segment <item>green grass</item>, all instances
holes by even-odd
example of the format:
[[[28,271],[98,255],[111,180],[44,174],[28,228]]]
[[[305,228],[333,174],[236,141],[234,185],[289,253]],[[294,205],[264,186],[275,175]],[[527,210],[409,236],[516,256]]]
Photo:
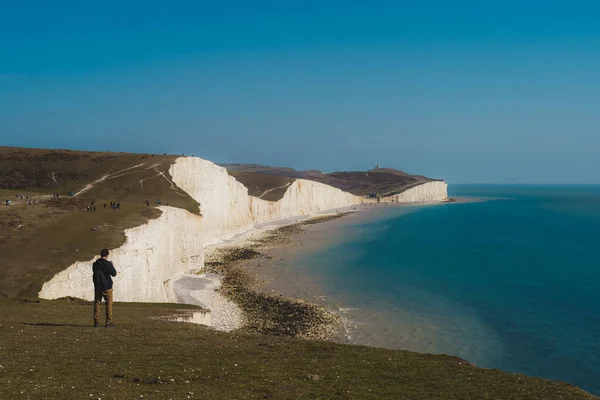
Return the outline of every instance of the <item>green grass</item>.
[[[475,367],[455,357],[431,355],[261,335],[217,332],[203,326],[168,321],[163,318],[182,309],[190,311],[193,307],[178,305],[127,303],[114,303],[115,329],[91,328],[92,305],[84,302],[59,300],[55,301],[25,302],[14,300],[0,300],[0,398],[62,399],[66,400],[87,398],[118,399],[144,398],[157,399],[237,399],[245,398],[308,399],[547,399],[591,399],[596,398],[567,384]]]

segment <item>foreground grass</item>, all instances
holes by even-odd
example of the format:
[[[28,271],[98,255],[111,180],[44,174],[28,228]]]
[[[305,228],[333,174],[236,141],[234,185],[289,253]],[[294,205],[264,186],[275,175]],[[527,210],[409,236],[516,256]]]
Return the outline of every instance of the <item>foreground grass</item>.
[[[124,303],[115,303],[115,321],[117,329],[91,328],[92,305],[84,302],[60,300],[55,301],[27,302],[0,299],[0,398],[61,399],[129,399],[142,397],[148,399],[200,399],[282,398],[345,399],[591,399],[596,398],[570,385],[505,372],[477,368],[456,357],[439,356],[271,336],[217,332],[203,326],[168,321],[163,318],[180,310],[193,310],[193,307],[179,305]]]

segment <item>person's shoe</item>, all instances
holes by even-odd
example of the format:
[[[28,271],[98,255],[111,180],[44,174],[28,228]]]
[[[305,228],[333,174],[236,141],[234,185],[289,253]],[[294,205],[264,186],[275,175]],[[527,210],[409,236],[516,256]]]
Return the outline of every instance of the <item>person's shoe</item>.
[[[114,324],[110,323],[109,323],[104,327],[109,328],[114,328],[115,326]]]
[[[93,326],[94,328],[99,327],[99,323],[97,322],[95,322]]]

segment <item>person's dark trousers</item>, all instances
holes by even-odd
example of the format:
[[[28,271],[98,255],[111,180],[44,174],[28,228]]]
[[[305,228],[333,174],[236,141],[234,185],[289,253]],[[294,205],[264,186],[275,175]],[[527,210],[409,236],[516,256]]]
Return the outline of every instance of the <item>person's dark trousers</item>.
[[[112,313],[113,293],[113,289],[108,289],[104,291],[99,290],[95,290],[94,303],[94,324],[97,325],[100,319],[100,304],[104,298],[105,302],[106,316],[106,325],[112,324]]]

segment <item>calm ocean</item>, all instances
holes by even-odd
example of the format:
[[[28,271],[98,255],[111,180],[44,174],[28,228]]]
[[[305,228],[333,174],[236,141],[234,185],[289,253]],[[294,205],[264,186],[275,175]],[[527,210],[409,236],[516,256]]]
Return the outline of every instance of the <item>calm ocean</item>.
[[[330,301],[340,307],[349,320],[348,331],[352,342],[394,348],[458,355],[480,366],[570,382],[596,394],[600,392],[600,186],[457,186],[450,186],[450,195],[489,198],[485,201],[414,207],[390,207],[379,210],[369,218],[350,219],[338,228],[339,238],[330,246],[288,261],[297,269],[317,277]]]

